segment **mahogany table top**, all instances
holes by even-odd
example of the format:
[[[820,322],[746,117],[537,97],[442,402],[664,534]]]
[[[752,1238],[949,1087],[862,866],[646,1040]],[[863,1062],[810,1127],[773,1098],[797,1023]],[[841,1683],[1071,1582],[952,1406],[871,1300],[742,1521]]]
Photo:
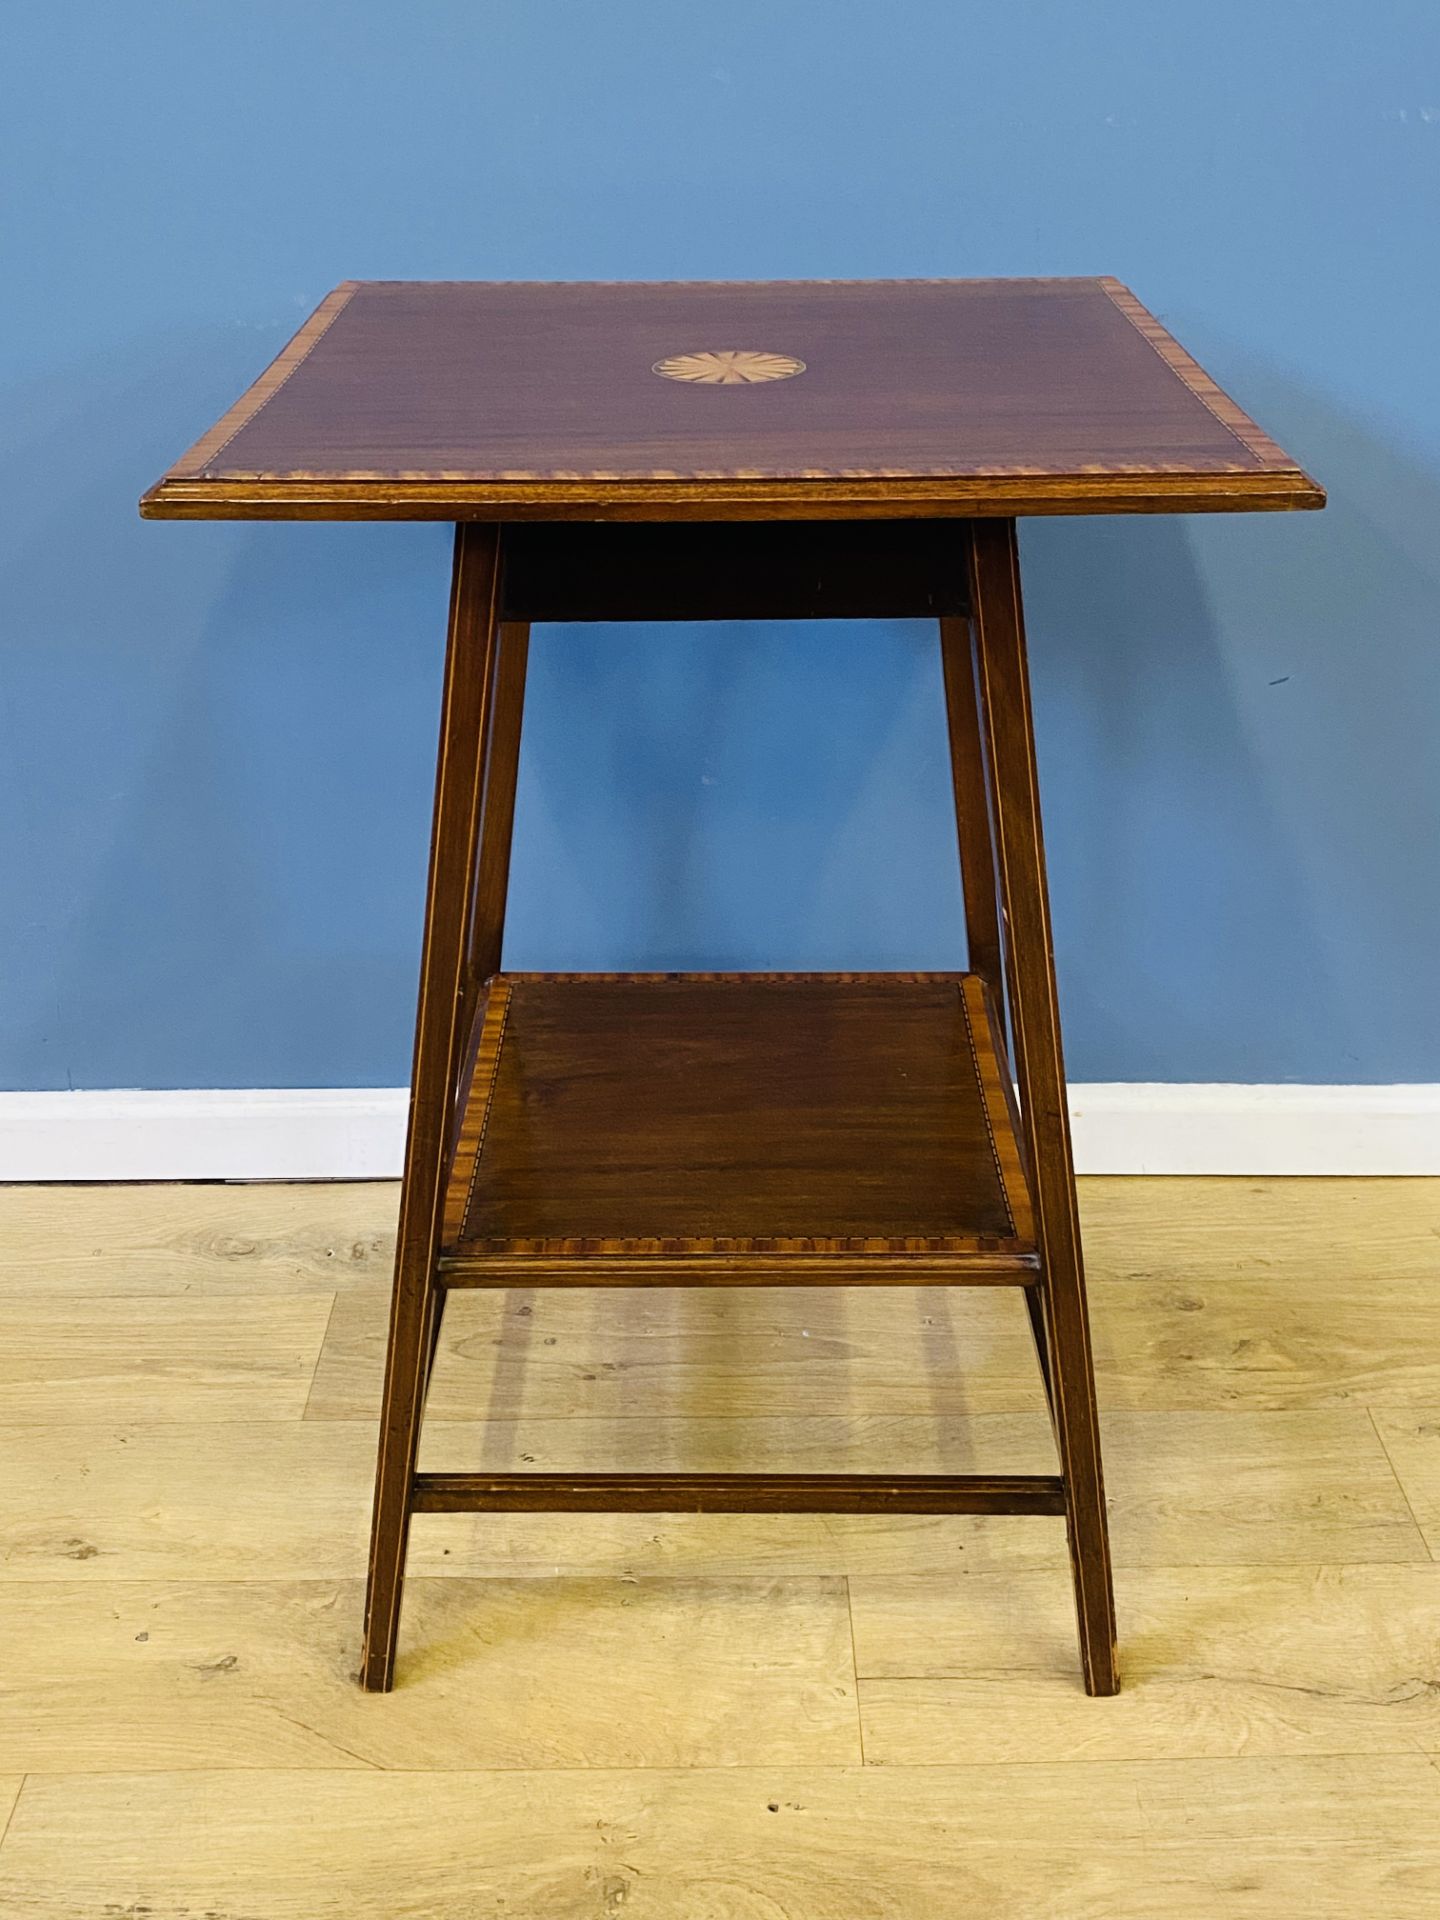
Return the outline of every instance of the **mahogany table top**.
[[[1124,286],[1110,278],[1062,279],[687,283],[348,282],[330,294],[268,370],[141,501],[146,517],[373,518],[826,518],[1320,507],[1324,492],[1230,400]]]

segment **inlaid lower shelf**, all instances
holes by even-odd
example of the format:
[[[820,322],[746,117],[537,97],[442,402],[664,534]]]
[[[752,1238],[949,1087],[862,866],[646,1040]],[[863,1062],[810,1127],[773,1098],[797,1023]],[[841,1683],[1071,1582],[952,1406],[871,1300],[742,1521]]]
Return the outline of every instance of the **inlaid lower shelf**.
[[[1039,1266],[1011,1086],[983,985],[973,974],[750,974],[499,974],[489,981],[469,1050],[466,1098],[447,1189],[442,1276],[447,1285],[544,1285],[1033,1283]]]

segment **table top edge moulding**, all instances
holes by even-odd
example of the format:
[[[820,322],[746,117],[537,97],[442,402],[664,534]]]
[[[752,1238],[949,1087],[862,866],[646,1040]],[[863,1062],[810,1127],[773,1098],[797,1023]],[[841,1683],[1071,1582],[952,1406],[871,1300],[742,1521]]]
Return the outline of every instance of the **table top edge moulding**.
[[[145,518],[376,519],[827,519],[1266,510],[1323,507],[1324,490],[1229,397],[1120,281],[1107,278],[763,282],[346,282],[331,292],[257,381],[140,500]]]

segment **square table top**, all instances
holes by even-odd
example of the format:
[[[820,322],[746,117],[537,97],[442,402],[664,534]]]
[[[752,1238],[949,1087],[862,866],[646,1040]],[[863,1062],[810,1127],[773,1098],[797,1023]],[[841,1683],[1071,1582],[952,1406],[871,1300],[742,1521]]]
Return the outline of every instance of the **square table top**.
[[[1323,490],[1226,395],[1124,286],[1110,278],[681,283],[347,282],[329,295],[267,371],[141,500],[146,517],[369,518],[821,518],[1321,507]]]

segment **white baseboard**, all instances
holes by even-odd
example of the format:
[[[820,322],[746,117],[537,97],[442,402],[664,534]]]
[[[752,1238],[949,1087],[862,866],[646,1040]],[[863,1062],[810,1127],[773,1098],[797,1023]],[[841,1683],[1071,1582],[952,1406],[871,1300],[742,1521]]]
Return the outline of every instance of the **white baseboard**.
[[[1268,1085],[1185,1083],[1076,1083],[1069,1088],[1077,1171],[1090,1174],[1240,1175],[1440,1175],[1440,1085]]]
[[[0,1182],[365,1179],[397,1177],[400,1168],[407,1102],[405,1089],[0,1092]],[[1089,1174],[1440,1175],[1440,1084],[1344,1086],[1100,1083],[1071,1085],[1077,1170]]]
[[[0,1181],[275,1180],[394,1178],[401,1167],[408,1095],[405,1089],[207,1089],[0,1093]]]

